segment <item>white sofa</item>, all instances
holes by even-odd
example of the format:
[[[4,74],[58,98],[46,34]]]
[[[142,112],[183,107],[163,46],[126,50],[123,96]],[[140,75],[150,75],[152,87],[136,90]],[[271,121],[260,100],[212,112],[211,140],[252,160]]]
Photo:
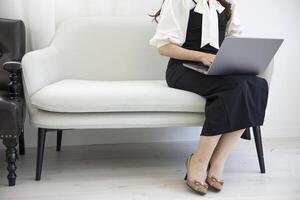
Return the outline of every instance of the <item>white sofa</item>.
[[[168,58],[160,56],[157,50],[149,45],[149,40],[153,36],[156,25],[149,19],[139,19],[107,17],[82,17],[68,20],[60,25],[49,47],[27,53],[22,60],[24,92],[29,113],[30,124],[38,129],[38,148],[36,180],[40,180],[42,167],[44,145],[46,132],[50,130],[77,129],[124,128],[175,127],[203,126],[204,118],[205,98],[191,92],[168,87],[165,78],[165,74]],[[262,75],[270,83],[273,65]]]

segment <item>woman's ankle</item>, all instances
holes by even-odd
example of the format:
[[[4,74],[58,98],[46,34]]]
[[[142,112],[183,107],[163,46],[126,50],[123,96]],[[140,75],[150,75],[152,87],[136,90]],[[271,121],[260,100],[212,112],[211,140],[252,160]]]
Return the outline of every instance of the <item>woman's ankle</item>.
[[[208,176],[214,176],[220,179],[222,179],[224,167],[225,162],[220,161],[216,162],[217,161],[212,161],[211,160],[209,169],[208,174]]]
[[[194,176],[197,180],[202,182],[204,183],[207,176],[207,166],[205,165],[205,161],[203,164],[203,160],[198,158],[197,156],[192,156],[191,161],[193,170],[190,171],[193,171],[192,176]]]
[[[206,158],[199,154],[195,153],[193,155],[193,159],[199,163],[203,165],[206,165],[207,166],[209,162],[209,159]]]

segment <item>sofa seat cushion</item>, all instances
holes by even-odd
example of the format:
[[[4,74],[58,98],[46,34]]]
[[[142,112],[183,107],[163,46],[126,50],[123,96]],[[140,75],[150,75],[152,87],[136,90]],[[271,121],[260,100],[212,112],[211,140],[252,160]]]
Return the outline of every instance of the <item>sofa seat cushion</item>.
[[[204,112],[205,103],[205,99],[198,94],[183,90],[168,87],[168,86],[165,80],[142,80],[120,81],[101,81],[87,80],[65,79],[54,83],[53,83],[37,91],[30,97],[33,105],[42,110],[56,112],[139,112],[151,111],[182,112]]]

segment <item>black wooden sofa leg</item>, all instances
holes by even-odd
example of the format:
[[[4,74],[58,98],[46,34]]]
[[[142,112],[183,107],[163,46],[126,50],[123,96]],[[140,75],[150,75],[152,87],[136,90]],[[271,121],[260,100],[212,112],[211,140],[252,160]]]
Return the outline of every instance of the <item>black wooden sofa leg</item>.
[[[25,155],[25,147],[24,132],[24,127],[21,131],[21,133],[19,137],[19,151],[20,155]]]
[[[62,137],[63,130],[57,130],[57,142],[56,151],[59,151],[57,152],[61,151],[61,147]]]
[[[36,180],[40,180],[41,178],[42,169],[43,161],[44,149],[45,145],[45,141],[46,137],[47,129],[42,128],[38,128],[38,140],[37,153],[36,170]]]
[[[256,147],[259,163],[261,173],[265,173],[265,165],[264,161],[263,148],[261,134],[260,126],[253,126],[255,127],[251,127],[253,128],[253,132],[255,141]]]
[[[3,138],[3,143],[7,149],[6,150],[6,161],[8,164],[7,169],[9,173],[8,174],[7,179],[8,177],[9,186],[14,186],[16,182],[16,176],[17,178],[16,172],[15,174],[17,168],[15,162],[16,164],[17,156],[17,152],[16,148],[17,144],[17,138],[15,137],[6,137],[8,138]]]

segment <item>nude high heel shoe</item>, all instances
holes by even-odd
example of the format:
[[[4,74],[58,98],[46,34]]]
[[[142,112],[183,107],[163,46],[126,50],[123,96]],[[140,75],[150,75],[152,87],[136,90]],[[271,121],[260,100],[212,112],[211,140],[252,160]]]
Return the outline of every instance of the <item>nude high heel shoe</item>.
[[[207,176],[206,181],[208,183],[209,187],[213,189],[213,190],[218,192],[222,190],[224,183],[224,181],[223,180],[219,180],[219,179],[212,175],[213,176]],[[207,171],[208,172],[210,168],[210,163],[209,163]]]
[[[186,183],[188,187],[189,187],[194,191],[199,194],[204,195],[206,194],[208,189],[208,185],[206,183],[202,183],[202,182],[196,180],[192,181],[191,181],[187,179],[190,165],[190,161],[193,155],[193,153],[187,158],[186,163],[187,172],[184,179],[185,181],[186,179]]]

